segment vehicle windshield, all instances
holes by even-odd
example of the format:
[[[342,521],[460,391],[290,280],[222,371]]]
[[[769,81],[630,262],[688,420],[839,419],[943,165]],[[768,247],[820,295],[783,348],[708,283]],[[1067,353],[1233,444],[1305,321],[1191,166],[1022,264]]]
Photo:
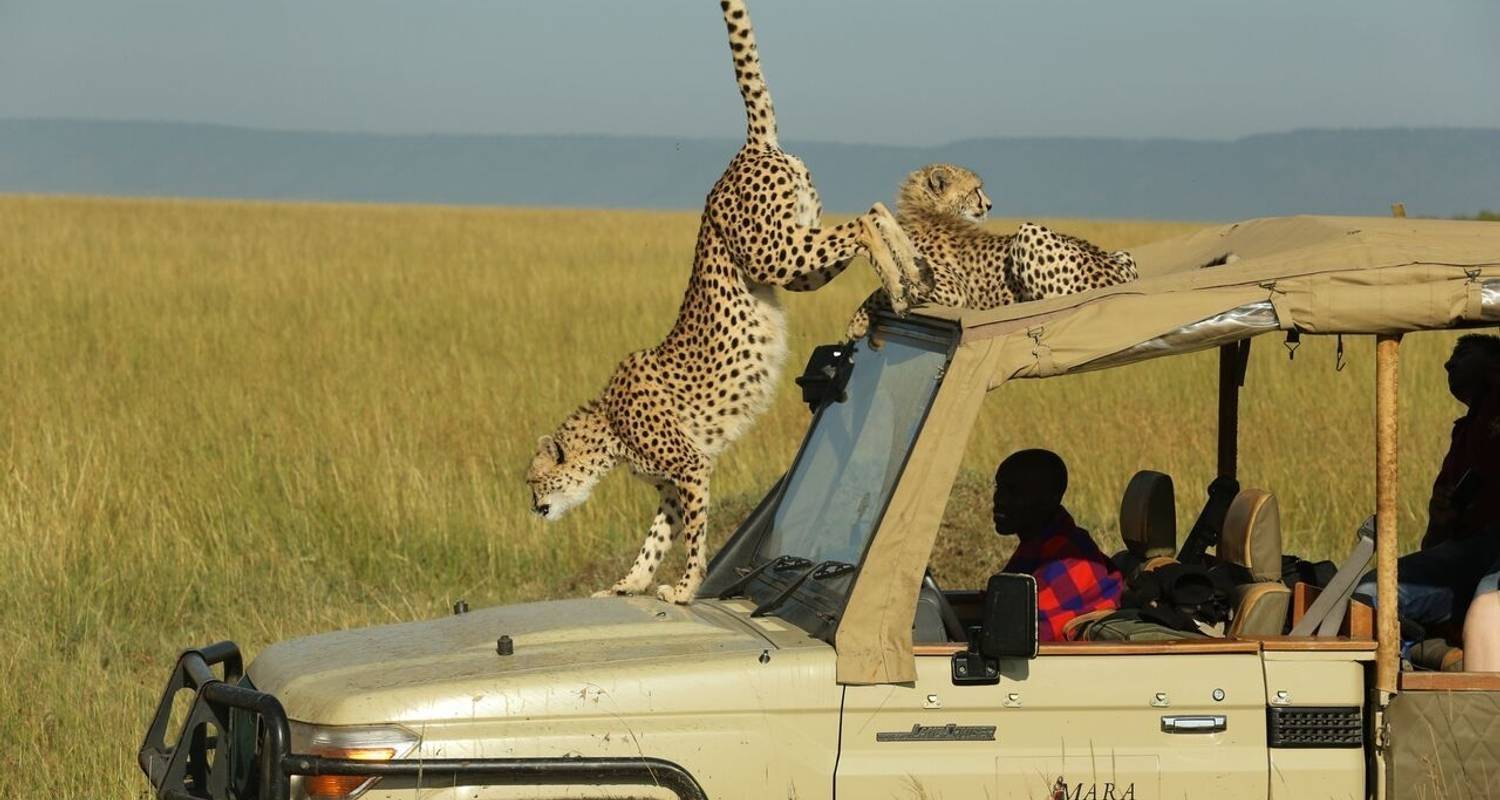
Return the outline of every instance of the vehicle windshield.
[[[846,400],[828,405],[820,413],[790,474],[773,518],[772,528],[760,548],[761,561],[789,555],[816,564],[829,561],[857,564],[879,520],[939,382],[948,354],[947,344],[884,331],[878,350],[864,340],[856,344],[852,357],[854,367],[846,389]]]

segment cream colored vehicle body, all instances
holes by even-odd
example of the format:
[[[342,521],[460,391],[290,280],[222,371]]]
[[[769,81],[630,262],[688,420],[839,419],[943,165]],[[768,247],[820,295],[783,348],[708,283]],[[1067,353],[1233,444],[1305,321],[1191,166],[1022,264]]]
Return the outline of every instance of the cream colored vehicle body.
[[[670,797],[672,792],[650,785],[510,785],[443,772],[457,759],[509,760],[650,758],[679,767],[711,798],[1066,798],[1070,800],[1403,797],[1422,793],[1416,775],[1391,773],[1391,741],[1418,742],[1418,732],[1387,729],[1387,708],[1413,697],[1410,717],[1432,719],[1420,686],[1395,683],[1393,628],[1372,639],[1267,636],[1160,643],[1057,642],[994,660],[995,682],[976,686],[957,677],[967,629],[994,623],[971,587],[938,587],[923,576],[969,431],[986,394],[1011,379],[1045,377],[1224,345],[1269,332],[1393,334],[1500,322],[1500,226],[1409,220],[1293,218],[1226,226],[1135,251],[1144,278],[1138,283],[988,312],[926,311],[907,321],[883,320],[854,353],[844,400],[822,404],[792,469],[717,556],[697,603],[684,607],[641,598],[572,600],[479,610],[430,621],[325,634],[273,645],[250,665],[247,685],[276,700],[293,722],[335,732],[396,724],[413,734],[415,746],[397,759],[433,765],[433,774],[384,777],[364,797]],[[1363,741],[1322,748],[1279,746],[1270,741],[1277,709],[1312,713],[1333,707],[1363,720]],[[152,747],[150,736],[141,761],[157,787],[174,750]],[[1234,265],[1199,270],[1228,251],[1240,257]],[[933,604],[951,612],[922,620]],[[1381,459],[1394,452],[1382,434]],[[1394,573],[1383,547],[1381,571]],[[294,755],[285,762],[312,774]]]
[[[927,646],[915,657],[919,677],[913,684],[843,687],[834,680],[835,655],[831,647],[774,618],[751,618],[749,602],[707,600],[684,608],[641,598],[551,602],[482,610],[438,620],[327,634],[278,644],[264,651],[248,672],[256,687],[279,696],[293,718],[332,727],[399,723],[422,738],[413,759],[649,755],[683,765],[713,798],[800,797],[854,797],[1055,797],[1133,798],[1186,797],[1245,798],[1364,797],[1365,758],[1361,749],[1267,751],[1266,706],[1292,698],[1300,705],[1361,706],[1371,650],[1266,652],[1243,642],[1208,643],[1178,654],[1157,646],[1046,645],[1036,660],[1005,660],[997,686],[954,686],[950,679],[951,647]],[[408,797],[421,784],[421,797],[671,797],[670,793],[593,787],[437,789],[429,782],[387,779],[366,797]],[[994,738],[975,741],[892,741],[892,735],[949,726],[995,727]],[[1162,719],[1224,716],[1222,733],[1164,733]],[[514,655],[496,655],[496,631],[514,637]]]
[[[559,601],[478,610],[437,620],[328,634],[276,644],[262,653],[248,671],[257,688],[278,695],[294,719],[334,726],[398,723],[422,737],[414,758],[518,758],[568,755],[629,757],[647,755],[685,765],[711,797],[761,797],[772,786],[778,796],[825,797],[836,759],[841,688],[835,683],[833,649],[772,618],[749,619],[752,603],[710,600],[683,606],[637,597]],[[672,796],[663,792],[590,791],[580,787],[510,789],[500,787],[446,792],[424,789],[421,797]],[[412,786],[427,782],[384,780],[369,797],[412,797]],[[514,655],[497,655],[498,635],[513,637]]]

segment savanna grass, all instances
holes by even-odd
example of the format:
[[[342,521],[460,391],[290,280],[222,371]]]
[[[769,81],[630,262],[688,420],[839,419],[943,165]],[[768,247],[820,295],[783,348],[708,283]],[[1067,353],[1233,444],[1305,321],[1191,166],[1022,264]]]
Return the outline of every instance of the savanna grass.
[[[653,343],[669,328],[690,269],[696,214],[108,200],[0,197],[0,611],[0,797],[125,797],[143,792],[133,753],[168,666],[180,647],[232,637],[252,655],[268,642],[327,629],[435,617],[461,597],[476,606],[579,594],[609,584],[626,566],[652,512],[652,492],[617,474],[567,520],[546,526],[530,517],[522,473],[537,436],[598,390],[621,355]],[[1053,446],[1074,469],[1068,502],[1082,522],[1113,544],[1117,498],[1133,470],[1150,466],[1176,475],[1184,526],[1213,468],[1214,359],[1206,353],[1102,373],[1006,387],[991,398],[952,504],[938,568],[952,582],[987,573],[1005,549],[987,529],[987,476],[1003,453],[1021,446]],[[1280,494],[1289,547],[1320,558],[1340,555],[1372,503],[1372,351],[1368,341],[1347,341],[1347,369],[1336,372],[1333,341],[1306,341],[1292,363],[1277,341],[1258,340],[1245,396],[1243,478]],[[822,292],[785,297],[793,339],[788,371],[774,408],[719,463],[711,528],[715,542],[789,461],[808,419],[791,381],[813,344],[838,338],[848,314],[876,283],[862,262]],[[1451,337],[1430,334],[1408,340],[1403,387],[1403,536],[1410,542],[1457,407],[1444,393],[1439,366]],[[1114,249],[1194,229],[1179,223],[1043,221]]]

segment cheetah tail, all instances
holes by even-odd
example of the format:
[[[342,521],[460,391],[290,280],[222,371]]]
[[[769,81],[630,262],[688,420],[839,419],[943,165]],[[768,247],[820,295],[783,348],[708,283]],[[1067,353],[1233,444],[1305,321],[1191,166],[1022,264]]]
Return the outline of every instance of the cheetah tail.
[[[737,82],[747,111],[747,143],[778,147],[777,129],[772,101],[762,72],[755,35],[744,0],[720,0],[728,32],[730,48],[734,62]]]

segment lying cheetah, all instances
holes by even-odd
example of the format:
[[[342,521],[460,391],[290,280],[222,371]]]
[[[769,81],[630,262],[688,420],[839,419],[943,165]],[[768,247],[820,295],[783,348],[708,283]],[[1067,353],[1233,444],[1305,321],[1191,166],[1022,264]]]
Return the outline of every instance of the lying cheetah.
[[[980,310],[1020,302],[1058,296],[1135,280],[1138,276],[1133,258],[1123,250],[1107,253],[1084,240],[1055,232],[1034,223],[1023,223],[1015,234],[993,234],[979,226],[992,206],[979,177],[965,168],[949,164],[931,164],[910,174],[900,189],[897,218],[927,263],[931,288],[913,300],[947,306]],[[846,332],[851,339],[862,338],[867,331],[871,312],[889,307],[883,291],[877,290],[852,316]]]
[[[693,268],[676,324],[658,346],[629,355],[617,368],[602,394],[567,417],[553,434],[541,438],[527,475],[535,513],[551,521],[586,499],[600,478],[620,462],[656,487],[661,500],[648,536],[627,576],[598,596],[641,593],[648,588],[664,554],[680,534],[688,550],[687,570],[675,586],[658,586],[658,598],[688,604],[705,576],[707,561],[705,542],[709,480],[715,457],[740,435],[769,404],[786,351],[786,331],[776,287],[797,291],[816,290],[838,275],[858,252],[869,256],[897,312],[904,312],[908,287],[921,281],[913,249],[889,211],[878,205],[860,218],[831,228],[819,228],[821,204],[804,163],[779,148],[772,103],[761,72],[756,42],[743,0],[721,1],[739,86],[747,112],[747,141],[708,195],[697,242]]]

